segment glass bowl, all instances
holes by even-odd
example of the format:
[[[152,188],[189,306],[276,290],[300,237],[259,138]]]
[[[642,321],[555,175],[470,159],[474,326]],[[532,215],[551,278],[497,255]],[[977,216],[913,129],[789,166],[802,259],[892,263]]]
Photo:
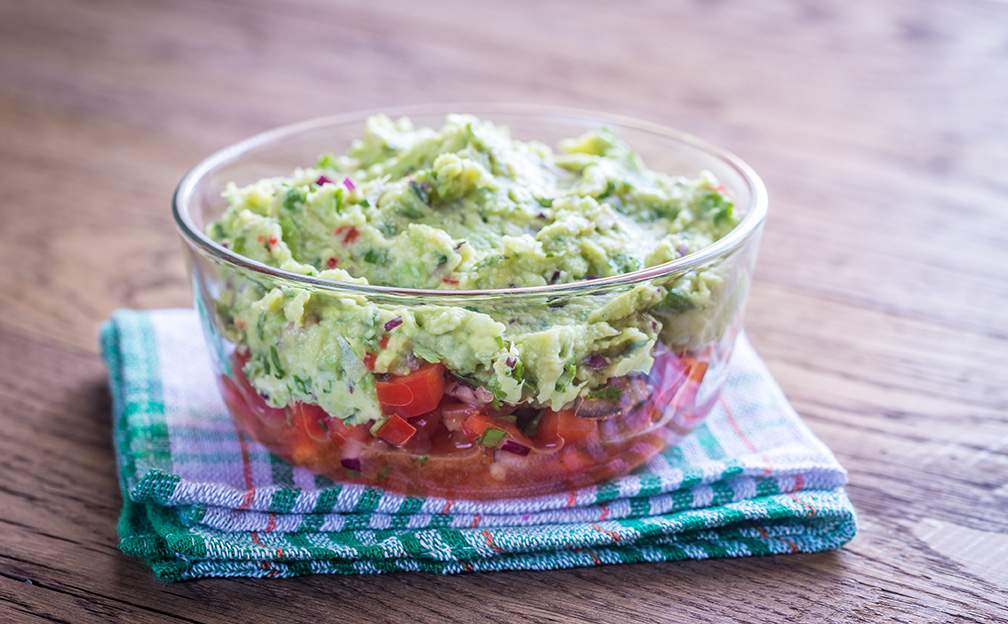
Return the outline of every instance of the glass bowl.
[[[341,282],[288,272],[239,255],[213,241],[206,230],[228,207],[221,194],[228,182],[244,185],[312,164],[323,153],[342,153],[361,135],[367,112],[316,119],[266,132],[215,153],[192,169],[182,180],[174,196],[174,218],[183,239],[195,301],[225,404],[241,430],[289,462],[337,481],[373,485],[401,494],[484,500],[565,492],[627,474],[689,433],[700,424],[719,398],[742,316],[768,202],[763,184],[750,168],[734,156],[680,132],[633,119],[576,110],[509,105],[457,105],[382,111],[391,117],[409,116],[417,127],[439,127],[448,112],[466,112],[509,128],[514,139],[557,145],[559,140],[605,126],[617,134],[656,172],[694,177],[704,170],[712,172],[734,202],[740,223],[715,243],[665,264],[611,277],[543,286],[492,290],[424,290]],[[411,323],[434,316],[495,321],[503,329],[494,346],[468,349],[487,366],[500,366],[501,348],[529,329],[521,321],[534,315],[575,334],[589,323],[604,321],[621,335],[648,332],[647,370],[627,370],[619,355],[578,352],[578,340],[562,345],[571,380],[607,379],[608,392],[586,386],[574,400],[556,410],[532,402],[508,406],[453,371],[452,340],[486,344],[490,337],[474,335],[463,326],[440,337],[441,353],[418,358],[413,391],[445,396],[433,410],[418,415],[387,408],[389,426],[352,425],[327,400],[325,388],[301,379],[301,399],[274,406],[266,389],[254,387],[245,374],[251,356],[280,368],[275,343],[252,338],[253,332],[227,313],[227,301],[237,296],[263,297],[272,292],[297,297],[329,315],[371,315],[374,331],[329,335],[327,344],[308,346],[301,358],[318,359],[317,366],[335,366],[359,388],[359,400],[377,405],[376,390],[386,377],[370,372],[383,343],[405,318]],[[288,323],[280,340],[298,340],[321,320],[307,315],[299,323]],[[703,290],[702,300],[685,302],[681,292]],[[570,307],[578,313],[551,315],[542,311]]]

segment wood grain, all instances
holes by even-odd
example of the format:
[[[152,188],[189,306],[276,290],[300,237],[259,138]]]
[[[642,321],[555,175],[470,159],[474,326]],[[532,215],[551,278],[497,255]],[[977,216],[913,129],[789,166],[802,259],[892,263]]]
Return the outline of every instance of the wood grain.
[[[795,621],[800,622],[1008,622],[1008,283],[1008,3],[983,0],[763,2],[472,2],[195,0],[143,3],[123,0],[0,2],[0,415],[0,620],[20,622],[410,621],[535,622]],[[772,205],[748,312],[750,337],[799,411],[850,471],[850,494],[861,516],[861,534],[840,552],[753,559],[458,576],[316,577],[280,581],[210,580],[165,586],[117,550],[115,527],[120,504],[110,437],[110,401],[96,345],[97,324],[117,307],[189,306],[190,298],[168,204],[175,184],[192,164],[219,147],[276,125],[334,112],[436,101],[517,101],[567,105],[638,116],[694,133],[739,153],[766,178]]]

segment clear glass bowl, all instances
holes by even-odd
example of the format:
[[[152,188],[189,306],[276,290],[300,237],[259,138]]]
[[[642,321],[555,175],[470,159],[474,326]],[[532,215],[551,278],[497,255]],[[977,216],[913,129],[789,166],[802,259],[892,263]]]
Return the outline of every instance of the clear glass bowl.
[[[295,168],[313,164],[321,153],[341,153],[360,135],[369,112],[322,118],[270,131],[219,151],[196,166],[182,179],[174,198],[174,216],[185,245],[195,302],[225,402],[240,429],[286,460],[338,481],[373,485],[404,494],[470,499],[495,499],[569,491],[628,473],[699,426],[719,397],[742,316],[767,205],[765,187],[752,170],[738,158],[687,135],[646,122],[576,110],[508,105],[458,105],[381,111],[393,118],[407,114],[417,126],[440,127],[448,112],[467,112],[510,128],[513,138],[556,145],[559,140],[604,126],[618,134],[653,170],[694,178],[702,169],[712,172],[734,200],[741,221],[731,232],[708,247],[665,264],[613,277],[548,286],[481,291],[408,289],[347,283],[290,273],[243,257],[213,242],[204,229],[228,208],[221,194],[228,182],[245,185],[266,177],[289,175]],[[415,431],[398,447],[373,434],[367,425],[347,426],[339,413],[328,413],[313,400],[272,407],[242,372],[251,349],[230,317],[220,313],[222,299],[243,288],[263,295],[276,288],[301,289],[323,304],[349,298],[382,318],[403,317],[419,308],[460,308],[505,324],[546,307],[578,306],[599,312],[617,297],[652,290],[654,304],[608,321],[617,329],[644,321],[659,331],[650,371],[615,375],[608,383],[620,389],[619,397],[586,398],[590,388],[564,409],[444,401],[432,412],[406,420]],[[670,292],[692,280],[703,280],[711,295],[699,308],[684,309]],[[576,377],[601,369],[618,371],[618,361],[574,353]],[[371,353],[377,336],[336,336],[337,341],[359,353]],[[468,392],[464,383],[457,385],[449,366],[446,383],[458,394]]]

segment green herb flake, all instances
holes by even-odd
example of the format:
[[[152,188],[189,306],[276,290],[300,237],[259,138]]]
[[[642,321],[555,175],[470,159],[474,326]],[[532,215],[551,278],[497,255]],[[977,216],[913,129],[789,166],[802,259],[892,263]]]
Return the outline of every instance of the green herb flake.
[[[270,356],[273,366],[273,371],[274,377],[278,378],[282,378],[284,374],[282,366],[281,366],[277,350],[275,346],[270,346]]]
[[[436,265],[439,266],[444,265],[448,260],[448,256],[442,253],[438,253],[435,257]]]
[[[333,193],[332,197],[333,199],[333,208],[335,213],[339,214],[342,208],[344,199],[344,193],[343,188],[337,188]]]
[[[520,358],[516,358],[516,362],[514,366],[509,373],[509,376],[519,381],[523,381],[525,369],[524,364]]]
[[[306,192],[304,189],[297,187],[291,187],[287,192],[284,198],[283,205],[286,210],[295,210],[298,204],[304,204],[306,197]]]
[[[479,439],[479,444],[483,446],[492,447],[496,447],[503,439],[507,435],[505,431],[492,428],[487,428]]]
[[[368,249],[363,258],[364,261],[368,263],[380,266],[385,265],[387,261],[387,251],[371,248],[373,249]]]
[[[497,335],[498,336],[494,336],[495,341],[498,347],[498,348],[503,349],[505,346],[504,340],[501,336]]]
[[[335,156],[331,153],[325,153],[320,156],[316,164],[316,168],[323,169],[337,169],[337,162]]]
[[[557,381],[555,387],[556,390],[562,392],[573,379],[576,369],[576,362],[572,359],[566,364],[563,372]]]
[[[418,183],[412,179],[409,183],[410,188],[422,203],[429,206],[431,203],[431,198],[430,185]]]
[[[303,379],[295,375],[294,374],[293,380],[298,390],[302,395],[309,396],[312,394],[311,387],[311,379]]]
[[[214,222],[209,228],[208,233],[211,238],[217,242],[221,242],[225,237],[225,232],[223,227],[220,222]]]
[[[621,253],[616,253],[609,260],[610,266],[619,273],[626,273],[638,270],[641,266],[641,262],[636,258],[627,254]]]
[[[663,306],[667,308],[674,313],[682,313],[692,309],[696,306],[688,295],[677,289],[670,289],[663,301]]]
[[[260,314],[257,319],[256,324],[256,334],[259,340],[260,341],[264,341],[265,325],[265,321],[266,319],[265,314]]]
[[[618,399],[622,396],[622,391],[620,388],[613,386],[606,386],[599,388],[597,388],[588,393],[587,398],[592,399]]]

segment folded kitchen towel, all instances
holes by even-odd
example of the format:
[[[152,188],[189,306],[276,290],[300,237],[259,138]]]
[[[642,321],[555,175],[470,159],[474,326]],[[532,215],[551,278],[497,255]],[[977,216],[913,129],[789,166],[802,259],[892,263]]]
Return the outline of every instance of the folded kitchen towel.
[[[190,310],[120,311],[102,326],[101,340],[114,402],[114,437],[124,506],[119,526],[122,551],[145,559],[159,577],[170,581],[219,576],[283,577],[316,573],[372,573],[398,571],[464,572],[515,569],[552,569],[613,563],[646,562],[820,551],[838,548],[856,534],[856,515],[843,489],[847,473],[795,413],[744,336],[739,338],[724,395],[705,422],[679,445],[654,458],[630,475],[571,493],[500,501],[471,501],[405,496],[363,486],[336,483],[284,462],[237,430],[219,395],[196,315]]]

